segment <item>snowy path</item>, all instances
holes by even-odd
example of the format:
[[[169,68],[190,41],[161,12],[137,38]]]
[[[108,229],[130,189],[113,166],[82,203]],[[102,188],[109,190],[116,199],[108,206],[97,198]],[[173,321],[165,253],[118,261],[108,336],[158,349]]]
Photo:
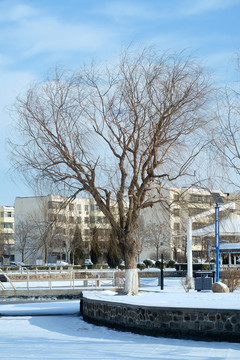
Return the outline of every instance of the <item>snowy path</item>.
[[[128,333],[129,332],[120,332],[86,323],[76,313],[79,309],[79,301],[69,301],[65,302],[42,303],[20,304],[0,304],[0,312],[9,316],[0,318],[0,360],[24,360],[28,359],[41,360],[49,359],[62,360],[82,359],[83,360],[91,359],[100,360],[108,359],[115,360],[155,359],[174,360],[204,360],[208,359],[215,360],[240,360],[240,344],[208,342],[159,338]],[[67,314],[69,315],[33,316],[26,316],[31,313],[44,315],[51,314]],[[14,314],[20,314],[24,316],[10,316]]]
[[[0,319],[0,356],[1,360],[22,359],[32,359],[36,360],[51,359],[62,360],[81,359],[85,360],[89,359],[104,360],[102,359],[121,360],[145,359],[199,360],[214,359],[219,360],[234,359],[239,360],[240,356],[240,344],[195,342],[193,341],[157,338],[127,333],[119,332],[102,327],[98,327],[84,322],[79,316],[70,315],[66,316],[31,317],[27,316],[19,317],[4,317]]]

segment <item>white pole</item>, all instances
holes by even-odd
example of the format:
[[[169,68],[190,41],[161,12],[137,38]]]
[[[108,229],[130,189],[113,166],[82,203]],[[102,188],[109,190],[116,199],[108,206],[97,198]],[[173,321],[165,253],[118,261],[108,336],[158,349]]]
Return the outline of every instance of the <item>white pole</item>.
[[[187,221],[187,276],[191,286],[192,289],[193,287],[193,277],[192,258],[192,222],[191,218],[188,218]]]

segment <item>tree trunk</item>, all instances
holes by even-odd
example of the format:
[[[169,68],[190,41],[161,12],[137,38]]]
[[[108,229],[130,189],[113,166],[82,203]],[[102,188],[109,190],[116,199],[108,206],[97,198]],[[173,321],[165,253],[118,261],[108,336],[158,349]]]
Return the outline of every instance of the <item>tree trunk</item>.
[[[136,264],[135,252],[130,252],[129,249],[126,249],[125,254],[125,269],[126,267],[125,274],[125,284],[124,293],[128,295],[138,295],[138,274]]]
[[[44,251],[45,249],[44,257],[45,257],[44,261],[45,259],[45,265],[49,264],[48,263],[48,247],[45,243]]]

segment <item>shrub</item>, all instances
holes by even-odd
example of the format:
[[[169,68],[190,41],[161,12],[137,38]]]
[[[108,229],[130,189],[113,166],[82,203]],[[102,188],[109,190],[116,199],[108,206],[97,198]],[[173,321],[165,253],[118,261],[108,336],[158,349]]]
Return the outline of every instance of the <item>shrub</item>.
[[[159,260],[157,260],[155,264],[155,267],[161,269],[161,261]],[[163,266],[165,269],[166,265],[166,262],[163,262]]]
[[[173,268],[175,267],[175,261],[173,260],[169,260],[168,265],[168,267]]]
[[[138,263],[137,266],[138,269],[143,270],[146,268],[146,264],[144,263]]]
[[[147,266],[145,267],[152,267],[153,263],[150,259],[146,259],[142,262]]]
[[[239,288],[240,284],[240,270],[239,270],[236,268],[228,268],[230,269],[224,270],[221,274],[221,279],[223,283],[227,285],[230,291],[231,292],[232,292],[238,288]]]

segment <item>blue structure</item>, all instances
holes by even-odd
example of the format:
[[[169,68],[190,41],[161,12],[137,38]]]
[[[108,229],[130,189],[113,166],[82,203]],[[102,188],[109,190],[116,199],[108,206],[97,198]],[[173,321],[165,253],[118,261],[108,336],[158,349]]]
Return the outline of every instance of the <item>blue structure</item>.
[[[224,202],[219,193],[212,193],[212,196],[216,204],[215,211],[215,239],[216,257],[216,282],[220,281],[219,280],[219,254],[220,236],[220,231],[219,212],[219,204],[224,204]]]

